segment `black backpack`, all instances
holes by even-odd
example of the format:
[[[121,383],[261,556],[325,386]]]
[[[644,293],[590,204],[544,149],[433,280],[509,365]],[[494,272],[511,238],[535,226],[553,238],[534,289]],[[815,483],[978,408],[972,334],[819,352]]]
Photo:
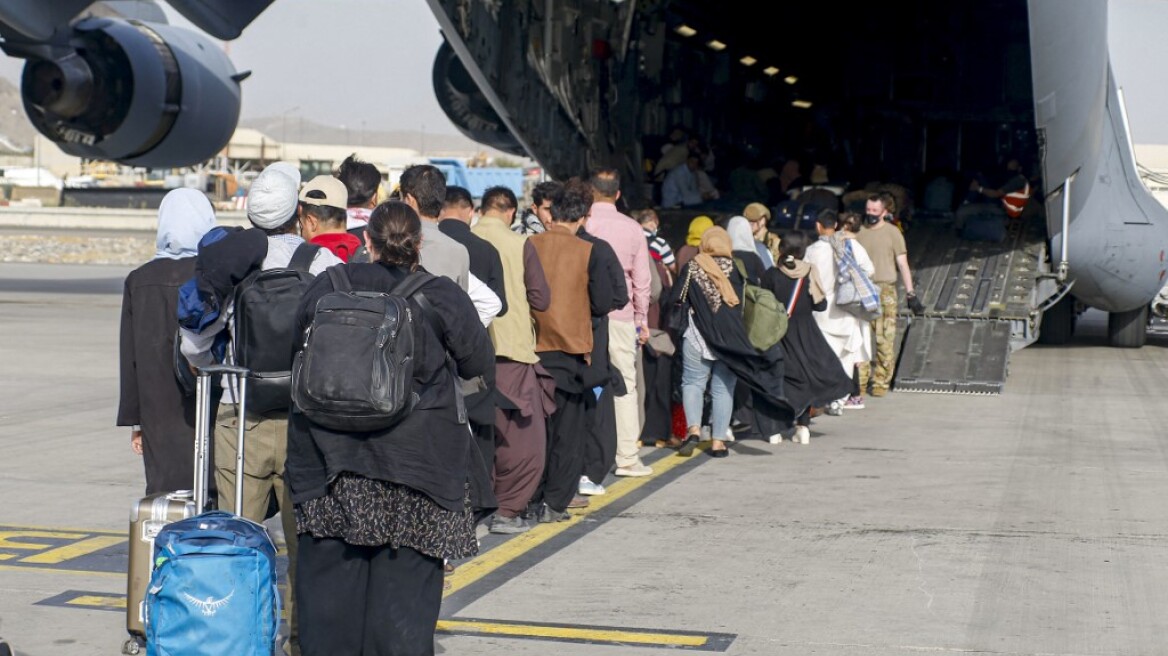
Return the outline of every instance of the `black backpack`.
[[[263,413],[288,409],[291,397],[291,374],[294,346],[298,340],[296,311],[304,293],[314,278],[309,269],[320,247],[306,242],[299,245],[286,268],[263,270],[252,273],[236,286],[234,292],[234,315],[233,350],[235,364],[252,371],[247,387],[246,407],[250,412]]]
[[[435,315],[419,288],[435,279],[433,275],[420,271],[408,275],[389,292],[353,291],[346,265],[335,265],[326,270],[335,289],[318,299],[313,320],[305,334],[303,348],[294,356],[292,396],[297,408],[312,422],[329,429],[345,432],[363,432],[387,429],[402,420],[413,408],[418,399],[414,386],[415,317],[407,300],[413,295],[431,325],[437,331]]]

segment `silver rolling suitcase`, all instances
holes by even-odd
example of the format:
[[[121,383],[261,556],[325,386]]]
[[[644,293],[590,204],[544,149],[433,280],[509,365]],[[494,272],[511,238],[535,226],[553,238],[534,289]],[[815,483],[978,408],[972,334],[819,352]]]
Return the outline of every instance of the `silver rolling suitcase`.
[[[195,489],[153,494],[138,500],[131,508],[129,534],[129,559],[127,575],[126,626],[129,637],[123,645],[122,654],[133,655],[141,653],[145,645],[144,601],[153,568],[154,539],[163,527],[173,522],[195,516],[208,508],[209,471],[213,465],[209,460],[209,448],[213,435],[211,392],[213,376],[223,373],[218,365],[201,369],[197,378],[193,485]]]

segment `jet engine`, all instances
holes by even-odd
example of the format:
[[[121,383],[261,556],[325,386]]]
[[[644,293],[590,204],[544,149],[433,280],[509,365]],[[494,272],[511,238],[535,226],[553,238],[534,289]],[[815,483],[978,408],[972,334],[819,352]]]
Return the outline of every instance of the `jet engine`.
[[[29,56],[22,75],[21,88],[24,107],[35,128],[69,154],[85,158],[112,160],[132,166],[167,168],[197,163],[214,157],[229,141],[236,127],[240,110],[240,83],[248,74],[239,74],[221,48],[202,35],[169,25],[114,18],[88,18],[72,25],[40,56]]]
[[[436,56],[432,72],[432,80],[439,105],[450,120],[463,135],[474,141],[511,154],[524,157],[528,155],[517,139],[513,136],[456,54],[450,44],[444,41]]]

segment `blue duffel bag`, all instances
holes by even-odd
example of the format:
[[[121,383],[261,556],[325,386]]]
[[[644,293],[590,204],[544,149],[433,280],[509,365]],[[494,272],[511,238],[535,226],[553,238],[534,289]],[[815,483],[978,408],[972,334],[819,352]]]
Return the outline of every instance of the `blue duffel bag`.
[[[229,654],[233,656],[272,656],[275,650],[280,617],[280,598],[277,587],[276,548],[263,525],[223,511],[212,511],[164,526],[155,539],[154,564],[145,603],[147,656],[188,656],[192,654]]]

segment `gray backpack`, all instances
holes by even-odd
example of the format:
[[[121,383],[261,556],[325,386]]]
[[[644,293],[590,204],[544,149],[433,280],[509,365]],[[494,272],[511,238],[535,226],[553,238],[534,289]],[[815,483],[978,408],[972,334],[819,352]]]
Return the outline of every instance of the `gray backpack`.
[[[298,409],[312,422],[329,429],[344,432],[363,432],[387,429],[399,422],[412,410],[419,397],[414,389],[415,316],[407,300],[413,296],[432,323],[436,321],[420,288],[435,278],[427,272],[411,273],[389,292],[353,291],[346,264],[332,266],[326,270],[335,289],[318,299],[313,320],[306,332],[303,347],[296,355],[292,373],[292,397]]]

